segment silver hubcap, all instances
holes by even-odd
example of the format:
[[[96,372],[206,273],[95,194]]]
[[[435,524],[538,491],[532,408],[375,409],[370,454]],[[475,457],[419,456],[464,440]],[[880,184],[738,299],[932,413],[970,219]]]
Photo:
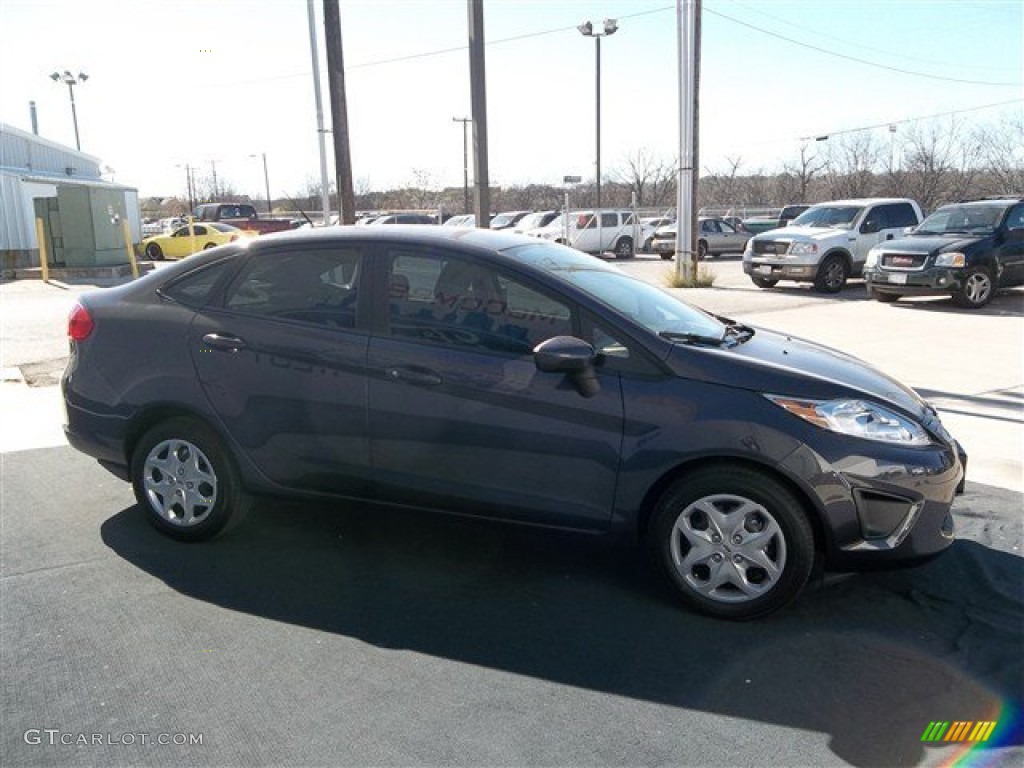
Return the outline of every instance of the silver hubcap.
[[[983,303],[988,299],[991,288],[991,282],[986,274],[979,272],[975,272],[970,275],[966,281],[964,287],[964,292],[969,301],[973,304],[978,304]]]
[[[698,593],[712,600],[728,603],[741,603],[755,599],[771,591],[783,573],[786,563],[786,545],[784,536],[776,520],[762,505],[744,497],[727,494],[717,494],[704,497],[690,504],[678,517],[671,533],[671,555],[674,566],[685,583]]]
[[[212,465],[202,451],[189,442],[178,439],[170,439],[157,444],[146,457],[144,468],[144,482],[146,495],[153,510],[167,522],[184,527],[196,525],[206,520],[217,501],[218,483]]]
[[[826,276],[826,283],[829,287],[833,288],[841,285],[843,281],[843,266],[838,262],[833,262],[827,267]]]

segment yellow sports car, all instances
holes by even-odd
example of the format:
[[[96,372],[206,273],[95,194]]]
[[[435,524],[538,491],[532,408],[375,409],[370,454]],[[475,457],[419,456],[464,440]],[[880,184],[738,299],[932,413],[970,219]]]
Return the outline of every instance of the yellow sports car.
[[[217,222],[205,222],[179,227],[169,234],[145,238],[140,244],[139,248],[147,259],[155,261],[166,259],[180,259],[199,251],[244,238],[253,237],[259,233],[242,230],[234,226]]]

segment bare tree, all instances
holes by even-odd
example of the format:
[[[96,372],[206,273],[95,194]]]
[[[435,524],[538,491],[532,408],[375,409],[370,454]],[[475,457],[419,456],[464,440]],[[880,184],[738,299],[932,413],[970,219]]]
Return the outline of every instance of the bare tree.
[[[621,165],[610,172],[609,176],[611,180],[625,186],[627,190],[627,203],[635,193],[637,207],[663,207],[671,205],[675,190],[675,165],[646,148],[641,148],[626,157]]]
[[[982,187],[984,194],[1003,195],[1024,194],[1024,117],[1018,114],[1002,116],[995,124],[981,127],[974,131],[986,180]]]
[[[810,145],[805,143],[800,146],[799,155],[795,162],[783,164],[783,172],[778,179],[776,200],[781,203],[800,203],[808,201],[812,180],[826,168],[826,161],[811,150]]]
[[[867,197],[873,195],[876,185],[875,171],[879,164],[882,150],[876,138],[870,132],[858,132],[845,135],[829,142],[827,165],[825,171],[828,193],[832,199],[854,198]]]
[[[972,162],[978,148],[970,138],[964,135],[959,124],[951,120],[946,127],[937,122],[911,125],[903,146],[901,169],[902,194],[917,200],[924,210],[933,210],[938,204],[967,197],[977,171]]]

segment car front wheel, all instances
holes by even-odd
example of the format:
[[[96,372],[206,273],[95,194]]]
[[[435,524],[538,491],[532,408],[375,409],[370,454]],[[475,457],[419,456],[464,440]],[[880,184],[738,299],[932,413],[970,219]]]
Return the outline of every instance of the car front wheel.
[[[991,275],[985,267],[976,266],[969,269],[961,281],[960,287],[953,292],[953,299],[959,306],[970,309],[977,309],[987,304],[992,297],[993,291],[993,283]]]
[[[145,253],[148,259],[155,261],[159,261],[164,258],[162,250],[158,244],[154,243],[149,243],[145,249]]]
[[[627,237],[622,237],[615,243],[614,252],[616,258],[629,258],[633,256],[633,242],[631,238]]]
[[[659,500],[648,530],[648,545],[652,556],[687,605],[705,614],[719,618],[744,620],[756,618],[784,607],[800,593],[811,572],[815,556],[814,539],[810,524],[798,499],[785,487],[766,474],[743,466],[704,468],[673,483]]]
[[[143,435],[132,454],[131,475],[135,496],[150,522],[165,534],[183,541],[198,541],[211,538],[223,530],[230,521],[240,518],[249,505],[248,495],[242,489],[237,469],[216,433],[204,424],[192,418],[181,417],[169,419],[156,425]]]
[[[838,255],[831,255],[822,262],[814,282],[816,290],[823,293],[839,293],[845,285],[849,274],[849,269],[844,258]]]
[[[773,288],[778,283],[777,279],[756,276],[752,276],[751,280],[757,287],[765,289]]]

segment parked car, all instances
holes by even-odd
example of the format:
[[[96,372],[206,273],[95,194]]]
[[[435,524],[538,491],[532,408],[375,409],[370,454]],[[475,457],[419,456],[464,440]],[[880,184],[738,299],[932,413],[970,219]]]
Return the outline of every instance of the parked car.
[[[550,210],[530,213],[519,220],[513,227],[513,231],[519,233],[525,233],[545,227],[558,217],[559,211]]]
[[[908,237],[880,243],[868,252],[864,271],[869,297],[882,302],[894,302],[905,296],[949,295],[960,306],[973,310],[987,304],[998,290],[1024,284],[1024,198],[981,200],[943,206],[930,215]]]
[[[218,222],[236,226],[237,228],[262,234],[293,229],[302,225],[304,221],[290,217],[283,218],[265,217],[260,216],[253,205],[246,203],[229,202],[231,203],[209,203],[197,205],[193,212],[194,219],[200,222],[209,223]]]
[[[794,204],[783,207],[777,216],[757,216],[742,220],[743,229],[754,234],[787,226],[801,214],[812,206],[805,204]]]
[[[653,248],[653,241],[656,230],[661,227],[675,223],[675,216],[655,216],[653,217],[641,217],[640,222],[647,234],[642,243],[640,250],[644,253],[651,253]]]
[[[574,211],[568,217],[567,233],[564,216],[555,219],[545,228],[537,232],[537,237],[568,245],[584,252],[597,255],[610,251],[618,258],[628,258],[633,256],[636,242],[643,243],[653,230],[642,226],[637,220],[632,211],[627,209],[603,209],[599,211]]]
[[[419,225],[428,224],[438,224],[436,215],[413,213],[396,213],[394,214],[389,214],[378,217],[369,222],[368,226],[403,224],[415,224]]]
[[[812,282],[817,292],[836,293],[842,290],[848,278],[861,276],[868,251],[877,244],[901,236],[907,227],[916,226],[922,220],[921,209],[915,201],[902,198],[865,198],[824,203],[813,206],[799,216],[787,227],[756,235],[749,240],[743,255],[743,270],[759,288],[771,288],[781,280]]]
[[[751,236],[749,232],[737,230],[723,219],[714,217],[699,217],[698,222],[698,240],[697,245],[698,259],[702,260],[710,256],[716,256],[726,253],[742,253]],[[659,228],[652,237],[651,248],[665,260],[673,258],[676,249],[677,225],[673,223]]]
[[[803,340],[710,315],[650,284],[570,248],[512,233],[427,227],[326,227],[268,236],[208,251],[118,287],[83,294],[69,317],[70,356],[62,380],[68,442],[132,483],[140,512],[163,533],[181,540],[207,540],[248,509],[254,494],[356,499],[554,527],[629,535],[642,540],[681,598],[693,608],[721,618],[751,618],[776,610],[797,597],[818,559],[829,567],[906,562],[940,553],[953,541],[951,506],[962,481],[965,458],[930,406],[910,390],[861,361]]]
[[[203,249],[208,249],[244,238],[255,237],[257,233],[240,230],[234,226],[218,222],[206,222],[183,226],[166,235],[160,235],[142,239],[139,249],[147,259],[157,261],[168,259],[181,259]]]
[[[510,211],[498,213],[494,216],[489,223],[490,229],[495,230],[507,229],[515,226],[517,222],[530,213],[532,211]]]

